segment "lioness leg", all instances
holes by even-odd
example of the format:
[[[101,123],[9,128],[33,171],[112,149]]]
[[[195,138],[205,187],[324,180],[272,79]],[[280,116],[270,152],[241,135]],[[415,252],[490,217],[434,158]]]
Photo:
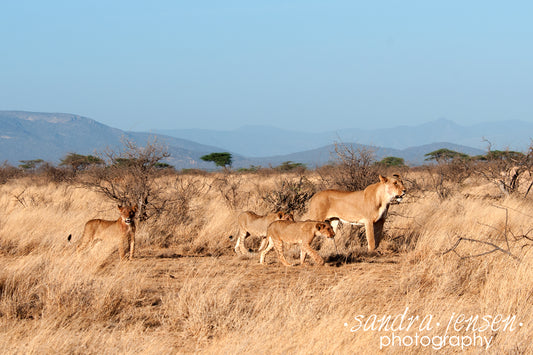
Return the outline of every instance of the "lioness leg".
[[[265,250],[262,251],[260,257],[260,264],[263,264],[264,262],[265,257],[268,252],[274,247],[274,242],[273,244],[272,238],[268,237],[267,236],[268,242],[268,244]]]
[[[76,249],[77,252],[83,251],[88,246],[89,242],[89,237],[84,234],[83,234],[79,241],[77,246]]]
[[[283,243],[281,240],[275,240],[274,243],[274,248],[275,248],[278,255],[278,257],[282,264],[286,266],[292,266],[291,264],[287,262],[284,256],[284,252]]]
[[[239,233],[235,247],[235,252],[238,254],[247,254],[249,253],[247,249],[245,248],[244,243],[246,237],[250,235],[248,232],[244,231],[243,232],[239,232]]]
[[[129,260],[132,260],[134,255],[135,244],[135,240],[134,236],[130,236],[130,244],[129,242],[130,247]]]
[[[300,244],[300,265],[303,265],[307,254],[303,247],[304,246]]]
[[[375,244],[375,248],[378,248],[380,243],[383,238],[383,228],[385,220],[386,219],[382,218],[381,219],[374,223],[374,234]]]
[[[304,254],[303,259],[305,259],[305,254],[308,254],[314,260],[315,264],[320,265],[324,265],[324,261],[322,257],[314,250],[308,245],[303,243],[301,249]],[[301,264],[303,265],[303,260],[301,260]]]
[[[364,222],[365,226],[365,230],[368,246],[368,251],[372,251],[375,250],[376,246],[374,235],[374,224],[371,220],[367,220]]]
[[[266,237],[265,236],[262,240],[259,248],[258,251],[262,251],[266,246],[268,242],[268,238]]]
[[[89,222],[85,225],[83,233],[80,239],[76,248],[77,251],[79,252],[87,248],[94,238],[95,232],[96,234],[96,229],[94,228],[92,223]]]
[[[341,224],[340,220],[336,217],[334,217],[330,222],[331,225],[335,234],[337,234],[340,223]]]
[[[123,260],[125,257],[125,250],[124,245],[126,241],[122,239],[120,239],[119,246],[119,255],[121,260]]]

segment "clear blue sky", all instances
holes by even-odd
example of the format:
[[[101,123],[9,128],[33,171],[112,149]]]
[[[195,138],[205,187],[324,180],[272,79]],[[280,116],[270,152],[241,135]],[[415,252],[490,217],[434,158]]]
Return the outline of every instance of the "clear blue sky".
[[[476,122],[515,119],[533,122],[533,1],[355,1],[271,0],[177,1],[54,1],[4,0],[0,5],[0,110],[17,110],[76,113],[118,128],[136,130],[187,128],[233,129],[245,125],[269,125],[294,129],[302,126],[308,131],[354,127],[373,128],[416,124],[444,118],[467,124]]]

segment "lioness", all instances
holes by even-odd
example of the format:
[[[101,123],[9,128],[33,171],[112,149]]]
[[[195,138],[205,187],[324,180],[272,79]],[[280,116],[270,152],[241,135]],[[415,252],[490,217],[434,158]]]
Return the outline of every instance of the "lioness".
[[[120,259],[125,259],[125,254],[124,245],[126,242],[129,246],[129,260],[133,259],[135,240],[135,227],[134,218],[137,211],[137,206],[125,207],[118,205],[120,216],[116,221],[111,221],[99,219],[93,219],[88,221],[85,225],[82,237],[81,237],[77,247],[77,251],[84,249],[92,242],[97,239],[116,239],[119,244],[119,253]],[[67,240],[71,241],[71,235],[69,235]]]
[[[322,191],[314,195],[309,201],[308,218],[316,220],[324,220],[328,218],[335,217],[339,218],[341,222],[356,224],[364,224],[368,246],[368,250],[372,251],[379,246],[383,226],[390,203],[394,200],[400,202],[405,194],[406,190],[399,175],[394,175],[391,177],[385,177],[379,176],[380,181],[367,187],[362,191],[356,191],[352,192],[335,190],[328,190]],[[377,238],[375,238],[375,227],[377,234]],[[335,224],[335,232],[337,225]]]
[[[238,217],[239,232],[234,249],[237,254],[241,253],[246,255],[249,251],[244,246],[244,241],[246,237],[250,235],[259,236],[266,236],[267,226],[274,221],[279,220],[295,221],[292,213],[286,213],[282,211],[265,215],[266,216],[259,215],[251,211],[247,211],[241,213]],[[260,249],[264,244],[262,241]],[[228,238],[232,239],[233,235]]]
[[[282,264],[286,266],[293,266],[287,262],[284,256],[284,243],[300,244],[300,264],[303,265],[305,258],[307,254],[311,256],[317,265],[324,265],[324,260],[317,252],[311,248],[310,244],[315,236],[322,236],[332,238],[336,235],[329,221],[322,222],[316,221],[300,221],[296,222],[288,221],[275,221],[268,226],[267,233],[268,244],[265,250],[261,251],[260,264],[263,264],[266,254],[274,247]]]

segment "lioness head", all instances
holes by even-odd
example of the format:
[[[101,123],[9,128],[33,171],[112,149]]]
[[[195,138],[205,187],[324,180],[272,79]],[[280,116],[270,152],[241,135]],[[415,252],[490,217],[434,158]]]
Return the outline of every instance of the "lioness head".
[[[283,220],[294,221],[294,217],[292,213],[288,213],[281,211],[276,213],[279,220]]]
[[[385,190],[388,197],[389,201],[396,200],[397,202],[401,202],[404,195],[405,195],[406,191],[401,178],[399,175],[396,174],[391,177],[384,177],[380,175],[379,177],[382,184],[385,184],[386,189]]]
[[[332,226],[331,225],[328,221],[324,222],[317,222],[316,227],[318,234],[325,237],[329,238],[333,238],[335,237],[335,233]]]
[[[118,209],[120,213],[120,215],[125,224],[130,224],[132,223],[134,218],[137,211],[137,207],[135,206],[126,206],[124,207],[120,205],[117,205]]]

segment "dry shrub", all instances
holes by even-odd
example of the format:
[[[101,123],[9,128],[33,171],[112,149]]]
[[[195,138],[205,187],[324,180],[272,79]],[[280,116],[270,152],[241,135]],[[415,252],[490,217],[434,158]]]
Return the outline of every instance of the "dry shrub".
[[[12,166],[5,161],[0,167],[0,185],[4,184],[11,179],[15,179],[20,177],[24,175],[22,170]]]
[[[145,243],[157,245],[166,249],[173,244],[181,243],[188,240],[196,234],[199,226],[203,220],[202,215],[203,213],[202,208],[194,202],[202,199],[207,192],[208,188],[204,178],[197,176],[181,175],[169,176],[158,179],[158,184],[162,185],[165,192],[164,204],[160,205],[156,214],[157,218],[154,218],[147,222],[146,230],[148,230],[149,238],[144,240]]]
[[[526,154],[508,151],[502,152],[501,151],[491,152],[490,147],[486,160],[477,162],[474,167],[476,173],[487,181],[496,185],[504,196],[508,196],[512,194],[516,194],[523,193],[526,198],[533,184],[533,182],[529,181],[527,191],[520,191],[520,184],[526,174],[530,177],[533,170],[533,145]]]
[[[437,193],[437,195],[441,200],[452,196],[456,187],[462,185],[473,173],[472,163],[464,159],[457,158],[450,161],[441,161],[434,165],[425,166],[427,174],[430,178],[431,184],[431,189]]]
[[[37,170],[33,175],[35,180],[39,181],[43,184],[46,184],[50,182],[57,183],[68,182],[75,178],[75,173],[67,168],[57,167],[49,163],[43,163]]]
[[[378,175],[381,170],[379,166],[375,164],[375,153],[370,149],[353,145],[341,143],[335,143],[335,149],[334,164],[317,169],[322,179],[322,188],[331,188],[349,191],[355,191],[362,190],[368,186],[378,181]]]
[[[250,193],[242,189],[243,176],[240,174],[235,174],[228,170],[225,170],[221,175],[217,175],[212,184],[212,186],[220,195],[227,206],[229,208],[233,210],[239,210],[243,208],[247,200],[250,196]]]
[[[164,147],[160,145],[155,141],[149,142],[143,147],[137,146],[134,142],[125,140],[123,150],[119,151],[109,150],[105,152],[102,160],[106,162],[105,166],[93,166],[80,176],[81,185],[86,188],[102,194],[109,199],[122,205],[137,206],[138,210],[137,218],[141,223],[151,218],[158,218],[165,209],[169,201],[165,193],[164,186],[160,186],[157,179],[166,173],[159,168],[160,161],[169,156]]]
[[[284,211],[300,215],[304,213],[307,207],[308,200],[313,196],[316,191],[315,185],[305,176],[301,176],[295,179],[290,177],[281,177],[276,186],[272,189],[266,189],[259,185],[257,189],[260,197],[267,205],[271,212]]]

